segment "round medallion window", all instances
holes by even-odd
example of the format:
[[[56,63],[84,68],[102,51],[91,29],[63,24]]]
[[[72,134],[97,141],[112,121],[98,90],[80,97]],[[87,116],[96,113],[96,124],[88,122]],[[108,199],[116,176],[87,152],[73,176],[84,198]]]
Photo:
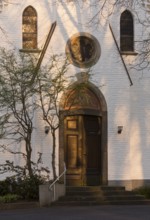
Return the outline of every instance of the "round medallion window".
[[[66,48],[66,53],[68,58],[71,63],[78,67],[85,68],[93,66],[98,60],[100,56],[100,46],[96,38],[93,36],[89,34],[85,33],[80,33],[75,35],[74,35],[68,40]]]

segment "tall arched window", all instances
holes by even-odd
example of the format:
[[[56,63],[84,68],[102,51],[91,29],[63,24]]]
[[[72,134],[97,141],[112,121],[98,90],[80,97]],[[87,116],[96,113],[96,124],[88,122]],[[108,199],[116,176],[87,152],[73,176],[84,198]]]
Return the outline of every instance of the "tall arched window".
[[[22,24],[23,45],[23,49],[37,49],[37,15],[36,11],[32,6],[28,6],[24,11],[23,13]]]
[[[120,50],[124,52],[125,51],[134,51],[134,38],[133,21],[133,17],[131,13],[127,10],[126,10],[121,14],[120,23]]]

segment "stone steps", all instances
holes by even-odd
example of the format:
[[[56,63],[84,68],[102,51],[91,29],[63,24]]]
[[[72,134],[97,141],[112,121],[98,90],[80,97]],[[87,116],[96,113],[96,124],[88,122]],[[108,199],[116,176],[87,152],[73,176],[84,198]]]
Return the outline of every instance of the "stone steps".
[[[118,187],[102,186],[98,186],[94,187],[93,186],[89,187],[66,187],[66,195],[62,197],[57,201],[52,204],[52,205],[61,206],[72,206],[99,205],[141,205],[150,204],[150,201],[145,199],[145,197],[141,195],[137,195],[135,192],[131,191],[127,191],[126,192],[125,187]]]
[[[69,196],[64,196],[66,197],[62,197],[61,196],[60,201],[85,201],[89,200],[87,201],[107,201],[107,200],[111,201],[115,201],[116,200],[116,196],[108,196],[106,197],[102,196],[104,197],[96,196],[73,196],[75,197]],[[122,200],[143,200],[144,198],[143,196],[137,195],[133,196],[129,195],[124,195],[122,196],[117,196],[117,198],[119,201]]]
[[[135,193],[127,191],[125,192],[120,191],[116,192],[101,192],[97,191],[95,192],[79,192],[75,193],[77,192],[72,192],[68,194],[68,193],[67,191],[66,196],[70,196],[71,197],[80,195],[78,196],[98,196],[102,197],[113,196],[115,196],[129,195],[130,196],[135,195]]]
[[[52,204],[54,206],[91,206],[106,205],[150,205],[150,201],[148,200],[141,201],[137,200],[131,201],[133,200],[129,200],[123,201],[125,200],[120,201],[117,200],[113,201],[81,201],[83,202],[79,201],[78,202],[76,201],[68,201],[70,202],[66,201],[62,202],[59,201]]]

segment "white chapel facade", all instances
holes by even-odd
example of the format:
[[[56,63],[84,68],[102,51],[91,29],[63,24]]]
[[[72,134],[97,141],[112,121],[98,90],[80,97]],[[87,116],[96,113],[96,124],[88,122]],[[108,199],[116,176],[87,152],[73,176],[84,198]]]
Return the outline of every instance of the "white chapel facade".
[[[136,10],[141,10],[141,13],[147,13],[144,5],[140,8],[134,4],[129,4],[125,6],[116,6],[111,15],[105,11],[93,20],[93,16],[99,11],[97,7],[89,7],[88,1],[71,1],[33,0],[15,0],[13,4],[4,4],[1,6],[0,19],[0,26],[5,30],[0,32],[1,38],[1,46],[9,48],[15,47],[22,53],[34,53],[40,55],[51,28],[53,28],[49,44],[45,52],[43,61],[47,59],[48,54],[62,54],[66,56],[70,63],[66,78],[73,77],[68,86],[73,92],[62,96],[59,104],[60,114],[63,120],[58,130],[57,137],[56,162],[57,174],[62,172],[65,161],[67,168],[67,185],[123,185],[128,189],[132,189],[145,184],[150,184],[150,78],[148,68],[139,69],[138,65],[140,61],[139,55],[140,51],[139,41],[144,38],[145,30],[136,15]],[[34,125],[35,129],[32,142],[34,143],[33,158],[36,162],[38,152],[42,152],[44,165],[51,169],[51,133],[45,134],[45,123],[39,118],[37,113],[34,119]],[[82,103],[78,99],[78,106],[72,106],[69,114],[67,114],[67,109],[69,105],[69,101],[75,94],[76,90],[76,86],[86,82],[88,85],[81,95]],[[28,31],[25,27],[29,15],[33,18],[30,25],[32,32]],[[4,161],[11,157],[11,155],[0,152],[0,157]],[[7,177],[1,174],[0,179]],[[86,98],[88,95],[88,102]]]

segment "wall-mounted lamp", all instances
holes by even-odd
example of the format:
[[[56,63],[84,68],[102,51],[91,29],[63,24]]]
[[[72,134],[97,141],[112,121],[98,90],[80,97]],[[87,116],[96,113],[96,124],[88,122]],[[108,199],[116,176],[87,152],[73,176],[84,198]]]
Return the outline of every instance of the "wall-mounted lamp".
[[[45,134],[48,134],[50,129],[50,127],[49,126],[45,126]]]
[[[123,129],[123,126],[118,126],[118,134],[121,134]]]

